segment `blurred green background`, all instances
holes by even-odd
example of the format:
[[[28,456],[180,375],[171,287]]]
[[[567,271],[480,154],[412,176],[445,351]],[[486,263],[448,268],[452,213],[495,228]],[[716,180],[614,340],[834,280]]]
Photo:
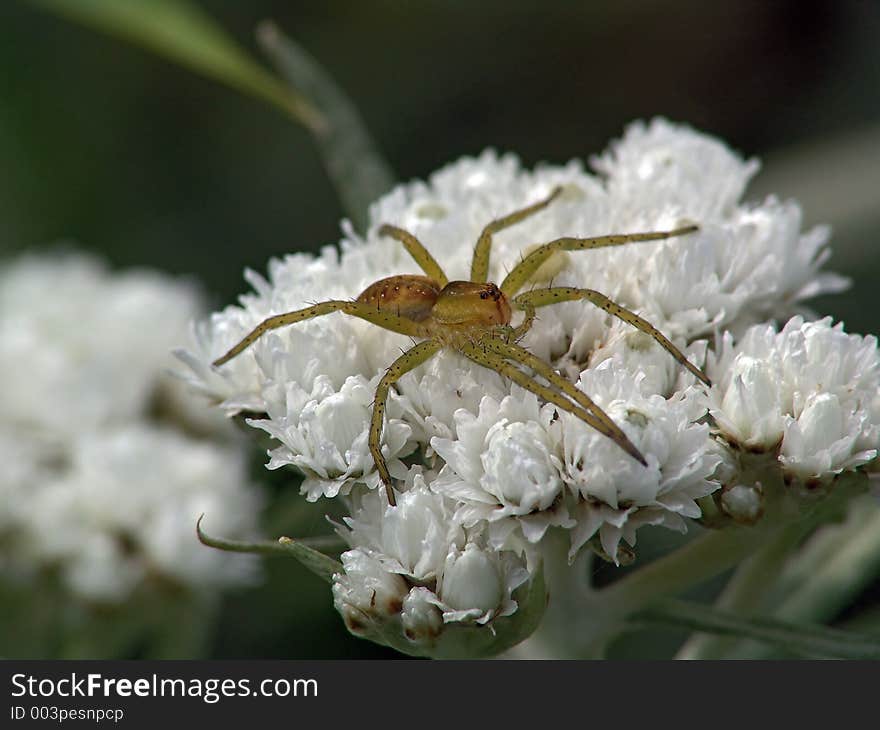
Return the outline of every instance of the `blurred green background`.
[[[613,3],[496,1],[458,2],[203,0],[199,4],[257,56],[253,28],[268,17],[318,59],[351,97],[400,180],[425,176],[446,163],[489,147],[517,152],[527,165],[598,154],[631,120],[663,115],[721,137],[744,155],[763,158],[764,167],[749,195],[773,193],[802,200],[807,223],[831,222],[835,252],[829,267],[854,278],[852,292],[815,303],[817,309],[844,319],[851,332],[878,332],[878,318],[872,295],[880,264],[880,3],[792,0],[709,3],[696,0],[626,0]],[[75,25],[16,1],[0,3],[0,251],[5,256],[65,239],[105,256],[116,266],[146,265],[199,279],[218,307],[245,289],[240,273],[246,265],[262,271],[269,257],[337,242],[342,210],[309,134],[272,108],[124,42]],[[347,636],[331,605],[328,588],[290,561],[267,561],[270,581],[262,588],[228,597],[210,655],[220,657],[315,657],[388,656],[379,648]],[[323,516],[313,509],[302,519],[319,530]]]

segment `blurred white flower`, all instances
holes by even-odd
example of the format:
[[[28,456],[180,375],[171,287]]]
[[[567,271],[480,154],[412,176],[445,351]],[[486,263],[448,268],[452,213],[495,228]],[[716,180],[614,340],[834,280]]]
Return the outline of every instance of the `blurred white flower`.
[[[201,589],[240,584],[253,578],[257,564],[245,556],[225,556],[198,543],[194,523],[205,512],[207,529],[241,537],[254,530],[261,500],[247,478],[242,445],[216,424],[186,415],[203,407],[169,378],[164,368],[172,362],[168,351],[185,334],[190,320],[202,311],[201,297],[192,286],[151,271],[134,271],[114,275],[92,257],[67,252],[62,255],[25,256],[0,268],[0,396],[4,403],[4,421],[0,431],[0,535],[5,543],[0,571],[7,579],[53,572],[75,597],[96,602],[122,602],[141,588],[167,583]],[[196,426],[217,441],[196,440],[179,426]],[[162,425],[152,421],[155,410],[167,409]],[[176,427],[170,418],[183,415],[187,422]]]
[[[135,423],[107,432],[85,433],[76,440],[69,452],[70,463],[52,479],[26,485],[32,492],[28,499],[29,519],[18,526],[21,531],[18,559],[34,565],[54,566],[74,593],[93,600],[122,601],[143,580],[162,579],[200,588],[239,584],[253,578],[256,565],[248,556],[228,555],[208,549],[197,540],[194,525],[201,514],[206,514],[205,529],[223,534],[242,534],[252,530],[260,505],[255,491],[241,488],[247,483],[242,455],[220,445],[188,439],[173,431]]]
[[[202,310],[199,294],[192,286],[148,270],[134,270],[112,275],[97,258],[69,252],[55,255],[26,255],[0,266],[0,400],[3,404],[5,423],[33,431],[48,430],[60,437],[140,417],[164,381],[163,369],[172,363],[167,349],[185,335],[189,324]]]

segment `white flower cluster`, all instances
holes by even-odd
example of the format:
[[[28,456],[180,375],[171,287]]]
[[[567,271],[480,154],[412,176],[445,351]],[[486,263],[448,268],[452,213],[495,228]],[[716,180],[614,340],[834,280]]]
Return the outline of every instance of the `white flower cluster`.
[[[351,517],[345,519],[346,527],[338,530],[351,547],[342,557],[345,573],[339,576],[333,587],[335,604],[353,633],[373,633],[385,623],[399,624],[403,633],[412,642],[430,644],[438,638],[444,623],[463,622],[487,623],[495,618],[511,615],[518,608],[511,593],[528,579],[528,573],[522,560],[512,552],[489,549],[479,531],[466,530],[453,519],[453,502],[427,486],[424,472],[415,466],[407,476],[408,489],[402,494],[396,507],[389,506],[382,490],[374,490],[360,497]]]
[[[877,338],[846,334],[840,324],[833,326],[830,317],[811,323],[795,316],[778,333],[772,325],[754,325],[735,344],[730,334],[725,334],[718,350],[710,359],[709,372],[717,381],[709,393],[710,411],[725,439],[736,446],[751,452],[776,452],[788,479],[798,479],[808,486],[826,482],[844,470],[864,465],[876,457],[880,446],[880,363],[877,358]]]
[[[269,263],[269,279],[247,272],[254,291],[201,325],[191,352],[179,354],[191,368],[190,381],[231,414],[244,411],[265,415],[250,422],[279,441],[268,466],[295,465],[307,475],[302,489],[309,499],[351,495],[354,504],[342,574],[336,577],[335,603],[354,629],[372,612],[400,614],[404,627],[439,626],[443,622],[488,622],[512,610],[512,592],[523,579],[522,565],[534,574],[547,530],[568,531],[572,559],[586,543],[616,561],[635,543],[637,527],[650,523],[684,531],[687,519],[701,516],[697,500],[719,488],[717,472],[728,445],[783,444],[779,459],[789,472],[823,478],[873,459],[880,421],[876,397],[877,350],[875,341],[847,335],[827,322],[792,321],[778,336],[763,322],[795,312],[801,299],[844,287],[841,277],[819,271],[828,254],[826,228],[801,232],[801,212],[794,202],[743,203],[742,194],[758,163],[744,161],[719,141],[684,127],[657,120],[635,125],[586,171],[580,162],[523,170],[514,156],[491,153],[458,161],[423,181],[400,186],[373,205],[365,238],[345,226],[340,248],[326,247],[317,258],[299,253]],[[452,279],[467,279],[474,243],[488,221],[542,199],[558,185],[565,193],[544,211],[494,236],[490,276],[496,282],[533,246],[560,237],[670,229],[693,221],[700,231],[663,241],[558,255],[536,274],[534,283],[595,288],[647,318],[700,365],[721,334],[717,353],[709,356],[710,393],[651,339],[584,301],[544,308],[522,344],[551,363],[606,410],[646,458],[647,468],[579,420],[451,352],[443,352],[399,381],[389,399],[382,450],[403,492],[397,509],[384,507],[367,441],[372,394],[383,372],[410,340],[338,313],[270,332],[221,369],[208,365],[268,316],[331,298],[351,299],[377,278],[418,270],[399,243],[377,233],[381,223],[398,225],[420,238]],[[716,438],[713,417],[727,440]]]
[[[204,511],[208,529],[240,534],[254,530],[260,501],[246,479],[242,448],[187,436],[180,429],[150,421],[150,412],[161,401],[180,412],[198,410],[194,402],[173,403],[185,395],[164,372],[170,347],[185,335],[189,321],[200,314],[200,301],[193,288],[148,270],[112,275],[95,259],[70,252],[61,255],[25,256],[0,268],[0,397],[5,409],[0,434],[0,533],[5,547],[0,562],[0,575],[8,580],[52,572],[77,598],[100,602],[122,602],[138,588],[162,581],[202,588],[236,584],[248,579],[256,567],[248,557],[230,558],[197,543],[195,521]]]

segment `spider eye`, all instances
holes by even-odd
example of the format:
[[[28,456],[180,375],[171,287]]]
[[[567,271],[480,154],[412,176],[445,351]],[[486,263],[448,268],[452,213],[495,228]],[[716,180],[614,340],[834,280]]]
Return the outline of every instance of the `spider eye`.
[[[480,299],[484,300],[488,298],[488,296],[489,296],[487,292],[484,291],[480,293]]]

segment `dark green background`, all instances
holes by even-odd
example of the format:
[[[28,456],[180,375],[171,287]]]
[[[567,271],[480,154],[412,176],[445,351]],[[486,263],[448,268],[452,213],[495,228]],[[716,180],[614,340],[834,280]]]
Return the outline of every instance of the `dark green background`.
[[[254,53],[253,27],[270,17],[320,61],[354,100],[400,179],[423,177],[444,164],[490,146],[519,153],[525,163],[559,162],[600,152],[633,119],[663,115],[717,135],[745,155],[765,158],[769,176],[774,161],[811,160],[812,153],[880,125],[880,4],[873,2],[721,2],[656,0],[613,2],[358,2],[354,0],[311,2],[204,0],[200,3]],[[3,255],[65,239],[106,256],[117,266],[146,265],[199,278],[219,306],[243,290],[243,267],[263,269],[270,256],[337,242],[341,209],[308,134],[271,108],[124,43],[9,1],[0,4],[0,239]],[[329,590],[294,565],[273,563],[268,587],[231,598],[211,651],[214,656],[303,657],[377,655],[381,650],[347,637],[330,605]],[[859,219],[832,220],[848,252],[830,265],[857,280],[852,293],[820,304],[822,310],[845,318],[851,331],[878,331],[873,298],[880,213],[863,203]],[[803,177],[781,180],[783,196],[801,189]],[[808,168],[821,194],[826,169]],[[880,201],[869,175],[860,194]]]

